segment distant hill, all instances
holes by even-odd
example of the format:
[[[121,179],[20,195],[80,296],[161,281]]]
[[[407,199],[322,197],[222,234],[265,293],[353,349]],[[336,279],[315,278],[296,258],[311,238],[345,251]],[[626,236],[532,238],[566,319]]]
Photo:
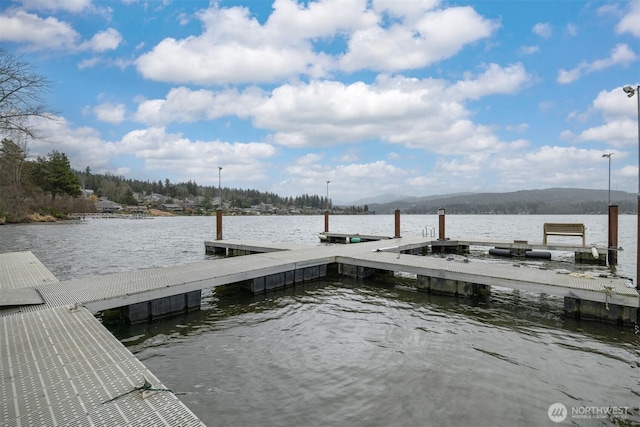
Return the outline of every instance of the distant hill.
[[[525,190],[503,193],[488,193],[458,194],[422,197],[411,197],[399,199],[392,202],[368,204],[369,212],[374,212],[378,214],[389,214],[398,209],[404,213],[415,214],[435,214],[440,207],[446,208],[447,214],[603,214],[608,212],[608,190],[597,190],[566,188],[551,188],[538,190]],[[637,209],[637,194],[620,191],[611,191],[611,202],[618,205],[620,213],[634,214]]]

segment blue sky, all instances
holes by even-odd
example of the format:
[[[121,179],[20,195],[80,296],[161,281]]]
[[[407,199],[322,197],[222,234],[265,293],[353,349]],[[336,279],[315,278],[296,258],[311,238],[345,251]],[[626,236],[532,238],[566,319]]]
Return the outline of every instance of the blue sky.
[[[638,143],[637,100],[627,98],[621,87],[640,85],[640,1],[439,1],[435,0],[203,1],[2,0],[0,7],[0,46],[21,55],[54,83],[46,100],[58,114],[57,122],[36,122],[49,141],[29,141],[29,154],[36,156],[56,150],[66,153],[73,167],[145,180],[195,181],[203,185],[218,185],[218,166],[222,166],[222,186],[259,189],[284,195],[325,194],[328,181],[334,203],[387,194],[418,196],[464,192],[499,192],[551,187],[608,188],[608,160],[601,155],[611,152],[612,190],[638,191]]]

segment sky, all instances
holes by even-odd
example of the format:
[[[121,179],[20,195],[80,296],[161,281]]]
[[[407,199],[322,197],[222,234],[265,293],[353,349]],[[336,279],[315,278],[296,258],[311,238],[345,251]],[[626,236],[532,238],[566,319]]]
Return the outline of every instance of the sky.
[[[503,192],[554,187],[608,189],[610,160],[612,190],[638,192],[638,96],[629,99],[621,88],[640,85],[640,1],[515,1],[361,0],[189,1],[0,0],[0,47],[19,55],[53,83],[44,100],[56,113],[56,121],[33,121],[46,140],[29,142],[29,154],[36,157],[56,150],[67,155],[73,168],[143,180],[181,182],[274,192],[282,196],[328,193],[335,205],[380,195],[421,196],[467,192]]]

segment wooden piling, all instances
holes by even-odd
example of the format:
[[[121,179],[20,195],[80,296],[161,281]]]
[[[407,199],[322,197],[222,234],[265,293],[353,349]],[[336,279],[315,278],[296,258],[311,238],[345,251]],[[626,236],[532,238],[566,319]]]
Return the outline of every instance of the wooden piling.
[[[609,265],[617,265],[618,232],[618,205],[609,205],[608,210],[608,257]]]
[[[438,208],[439,224],[439,240],[443,241],[446,239],[445,226],[445,210],[444,208],[440,208],[439,210]]]
[[[401,210],[397,209],[395,211],[395,231],[394,238],[399,238],[401,237],[400,230],[400,211]]]
[[[223,209],[219,208],[216,211],[216,240],[222,240],[223,233],[222,232],[222,210]]]
[[[329,232],[329,211],[327,210],[325,210],[324,215],[324,232],[327,233]]]

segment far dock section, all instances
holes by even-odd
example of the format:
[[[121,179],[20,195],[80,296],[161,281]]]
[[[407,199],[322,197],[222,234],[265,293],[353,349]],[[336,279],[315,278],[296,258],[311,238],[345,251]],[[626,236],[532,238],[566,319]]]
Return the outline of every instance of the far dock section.
[[[580,246],[565,244],[529,243],[528,241],[516,240],[511,242],[505,241],[484,241],[465,239],[451,240],[446,239],[442,240],[432,240],[422,247],[422,255],[430,253],[439,254],[457,254],[462,255],[470,253],[470,247],[488,247],[490,255],[505,257],[518,257],[550,259],[552,254],[548,251],[573,252],[576,263],[586,264],[607,265],[607,257],[610,252],[617,250],[602,247]],[[362,235],[355,233],[320,232],[319,236],[320,242],[344,244],[388,240],[394,238],[386,236]]]
[[[578,319],[595,319],[626,325],[637,324],[640,304],[640,296],[631,282],[625,279],[613,277],[597,277],[581,274],[562,274],[552,271],[514,265],[500,265],[469,258],[463,261],[437,256],[414,256],[428,253],[433,241],[424,237],[392,239],[345,245],[331,245],[303,250],[308,253],[323,250],[333,254],[332,260],[327,262],[337,265],[337,274],[358,279],[366,279],[381,273],[408,273],[416,276],[416,286],[418,290],[463,297],[471,297],[489,293],[491,285],[563,297],[566,315]],[[542,247],[557,250],[577,249],[577,247],[561,245],[533,245],[514,243],[516,247],[536,249]],[[468,247],[472,245],[491,246],[497,242],[465,241],[461,245]],[[270,246],[266,242],[252,248],[246,246],[245,251],[256,252]],[[278,281],[276,288],[290,286],[287,282]],[[261,293],[268,288],[258,287],[253,290]],[[458,247],[461,242],[450,242],[453,246]],[[222,243],[217,241],[206,244],[214,245]],[[231,241],[234,246],[243,242]],[[500,241],[499,246],[509,244]],[[280,256],[288,253],[279,252]],[[292,256],[297,251],[291,251]]]
[[[229,256],[229,257],[273,252],[303,249],[309,248],[309,245],[304,245],[292,243],[270,243],[251,241],[225,240],[217,240],[215,241],[205,241],[205,254],[210,255]]]
[[[319,234],[320,241],[324,243],[358,243],[383,240],[392,239],[392,237],[386,236],[366,235],[362,235],[357,233],[341,233],[327,232],[323,232]]]
[[[488,251],[490,255],[505,257],[546,258],[551,258],[551,253],[548,251],[561,252],[574,252],[575,263],[602,265],[607,265],[607,257],[610,249],[602,247],[588,246],[580,246],[565,244],[530,243],[526,241],[520,241],[516,240],[512,242],[504,241],[484,241],[476,240],[460,239],[458,240],[438,240],[430,242],[430,248],[433,253],[444,253],[465,254],[469,253],[471,247],[486,247],[496,249]]]

